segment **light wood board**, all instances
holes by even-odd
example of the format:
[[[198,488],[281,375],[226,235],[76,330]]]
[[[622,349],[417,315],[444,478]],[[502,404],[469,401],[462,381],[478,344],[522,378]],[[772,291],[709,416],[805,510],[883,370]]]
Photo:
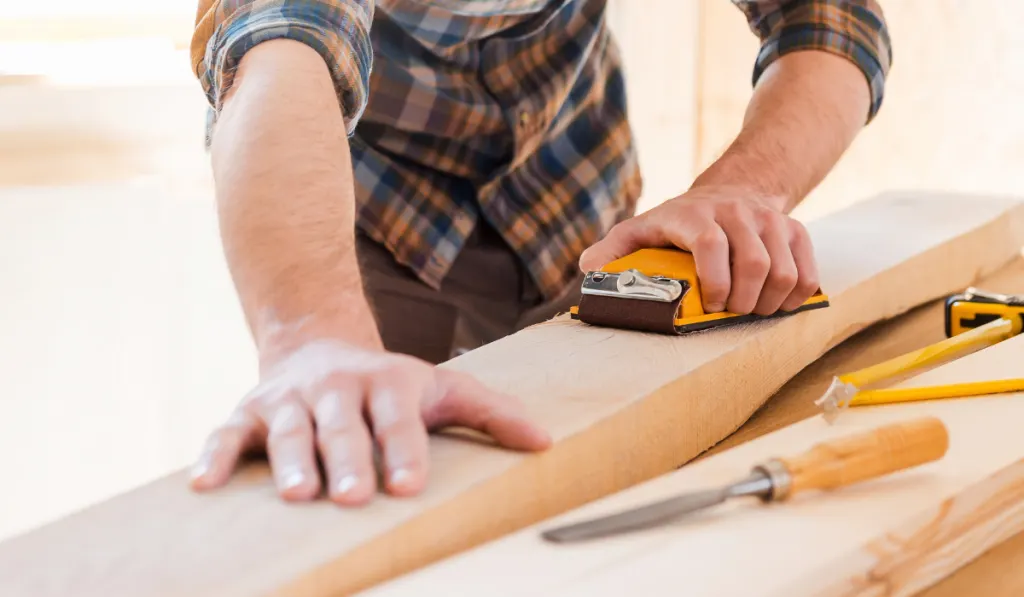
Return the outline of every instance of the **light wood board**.
[[[736,432],[700,456],[698,461],[820,413],[818,407],[813,404],[829,384],[836,371],[852,371],[936,342],[944,338],[943,321],[944,301],[939,300],[915,309],[895,319],[875,325],[838,346],[796,376],[777,393]],[[1018,597],[1024,594],[1024,532],[1018,532],[1015,536],[992,548],[977,558],[921,593],[916,597],[960,597],[966,595],[983,595],[987,597]],[[981,288],[1010,294],[1024,294],[1024,254],[1010,264],[976,283]]]
[[[608,596],[621,594],[718,596],[722,595],[863,597],[911,595],[936,582],[991,547],[1024,529],[1024,437],[1019,426],[1024,414],[1024,393],[856,408],[844,413],[833,426],[819,415],[690,465],[675,472],[365,593],[369,597],[412,594]],[[950,448],[942,460],[831,492],[800,493],[789,502],[764,505],[755,499],[734,500],[716,508],[651,530],[576,544],[549,544],[539,537],[540,530],[640,505],[690,491],[721,485],[744,476],[751,466],[769,457],[797,455],[818,442],[924,416],[942,418],[950,433]],[[1023,375],[1024,336],[1018,336],[897,385],[905,387],[1015,377]]]
[[[380,499],[362,510],[344,510],[325,502],[293,506],[279,501],[263,466],[252,466],[223,492],[200,496],[188,492],[182,471],[0,545],[0,594],[13,597],[75,594],[82,597],[158,596],[223,597],[339,595],[380,582],[663,473],[683,464],[731,433],[787,380],[837,343],[869,325],[966,286],[1012,259],[1024,243],[1024,205],[1015,199],[974,197],[964,210],[965,197],[918,193],[880,197],[808,225],[819,257],[822,285],[832,298],[832,307],[782,319],[676,338],[589,327],[561,317],[469,353],[443,366],[471,372],[488,384],[523,397],[531,414],[552,432],[557,445],[542,455],[524,455],[485,447],[463,438],[432,438],[433,475],[427,493],[415,499]]]

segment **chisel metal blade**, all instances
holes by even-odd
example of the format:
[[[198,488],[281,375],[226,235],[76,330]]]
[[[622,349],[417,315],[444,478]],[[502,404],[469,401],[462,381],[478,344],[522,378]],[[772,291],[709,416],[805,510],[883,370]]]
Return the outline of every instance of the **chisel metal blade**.
[[[719,504],[729,497],[729,487],[720,489],[708,490],[670,498],[641,507],[545,531],[540,535],[547,541],[561,543],[601,537],[658,526],[683,515]]]

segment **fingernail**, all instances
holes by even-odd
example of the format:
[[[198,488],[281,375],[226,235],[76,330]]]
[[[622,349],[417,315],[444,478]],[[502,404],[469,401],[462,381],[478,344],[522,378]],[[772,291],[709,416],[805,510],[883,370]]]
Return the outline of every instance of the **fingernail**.
[[[390,479],[391,484],[401,486],[408,482],[411,478],[412,474],[408,469],[400,468],[397,469],[391,474]]]
[[[536,443],[545,446],[550,445],[553,440],[551,435],[545,430],[538,428],[533,432]]]
[[[340,479],[337,484],[336,487],[337,492],[341,494],[345,494],[349,492],[357,486],[359,481],[358,477],[353,474],[349,474]]]
[[[302,472],[298,470],[293,470],[284,474],[282,478],[282,489],[292,489],[302,484],[304,479]]]
[[[297,405],[289,404],[280,409],[280,410],[271,422],[271,433],[279,434],[283,434],[296,428],[300,425],[302,413]]]
[[[715,303],[717,304],[711,304],[708,308],[708,312],[720,312],[725,310],[725,305],[723,304],[719,304]]]
[[[205,462],[200,462],[195,464],[191,470],[191,478],[194,479],[200,478],[208,473],[210,469],[209,463]]]

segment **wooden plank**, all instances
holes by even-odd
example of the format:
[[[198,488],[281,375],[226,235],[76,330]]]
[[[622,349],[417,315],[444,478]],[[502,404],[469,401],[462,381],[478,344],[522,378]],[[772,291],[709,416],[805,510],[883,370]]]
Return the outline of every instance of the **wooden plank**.
[[[185,472],[179,472],[0,545],[0,595],[45,597],[73,592],[82,597],[117,597],[122,595],[313,596],[342,594],[380,582],[657,475],[683,464],[732,432],[788,379],[836,344],[866,326],[963,287],[1010,260],[1024,243],[1024,202],[1005,198],[973,198],[967,210],[964,196],[897,194],[858,204],[843,213],[808,224],[819,258],[822,284],[834,302],[830,308],[793,317],[680,338],[592,328],[561,317],[469,353],[444,365],[472,373],[491,386],[523,397],[531,414],[549,429],[557,444],[544,454],[526,455],[488,448],[459,436],[432,437],[433,476],[427,492],[414,499],[380,499],[360,510],[342,510],[326,502],[298,505],[281,503],[262,465],[251,466],[224,491],[199,497],[186,491]]]
[[[945,338],[944,325],[944,300],[938,300],[914,309],[897,318],[877,324],[857,334],[816,361],[787,383],[734,433],[695,459],[704,459],[820,413],[814,401],[825,392],[836,372],[857,370],[937,342]],[[1024,295],[1024,253],[1004,267],[976,282],[977,287],[995,292]]]
[[[1024,528],[1024,445],[1019,430],[1024,411],[1024,393],[988,397],[859,408],[844,413],[834,426],[818,415],[688,466],[683,469],[367,592],[372,597],[417,593],[587,596],[634,594],[665,594],[865,597],[873,595],[913,595]],[[940,417],[950,432],[950,448],[942,460],[828,493],[816,492],[798,495],[789,502],[766,506],[753,499],[732,501],[716,509],[652,530],[579,544],[549,544],[538,537],[540,530],[703,488],[721,485],[744,476],[751,466],[769,457],[799,454],[818,442],[922,416]],[[1024,336],[1018,336],[897,385],[906,387],[1020,376]]]
[[[697,458],[698,461],[819,413],[813,402],[827,387],[836,371],[852,371],[944,339],[943,324],[943,301],[939,300],[915,309],[905,315],[869,328],[834,349],[803,371],[788,383],[735,433]],[[1018,532],[1015,536],[996,546],[921,593],[919,597],[955,597],[974,594],[989,597],[1018,597],[1024,593],[1024,532]],[[1024,294],[1024,255],[978,283],[979,287],[1004,293]]]

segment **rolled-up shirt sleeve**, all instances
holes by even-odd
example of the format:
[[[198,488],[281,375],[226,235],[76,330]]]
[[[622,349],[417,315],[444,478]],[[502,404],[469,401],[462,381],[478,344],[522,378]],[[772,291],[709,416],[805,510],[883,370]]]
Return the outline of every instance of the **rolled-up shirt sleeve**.
[[[214,111],[219,113],[225,92],[230,88],[239,62],[247,51],[262,42],[274,39],[291,39],[305,44],[317,51],[326,63],[334,84],[347,130],[350,135],[366,107],[372,58],[369,34],[374,8],[374,0],[200,0],[190,51],[193,68]]]
[[[758,35],[761,45],[754,67],[753,80],[754,85],[768,66],[787,53],[803,50],[817,50],[829,52],[847,58],[858,67],[864,75],[870,90],[871,101],[867,122],[871,121],[880,109],[884,95],[885,85],[892,59],[892,49],[887,25],[880,6],[875,0],[733,0],[734,4],[743,11],[753,32]]]

